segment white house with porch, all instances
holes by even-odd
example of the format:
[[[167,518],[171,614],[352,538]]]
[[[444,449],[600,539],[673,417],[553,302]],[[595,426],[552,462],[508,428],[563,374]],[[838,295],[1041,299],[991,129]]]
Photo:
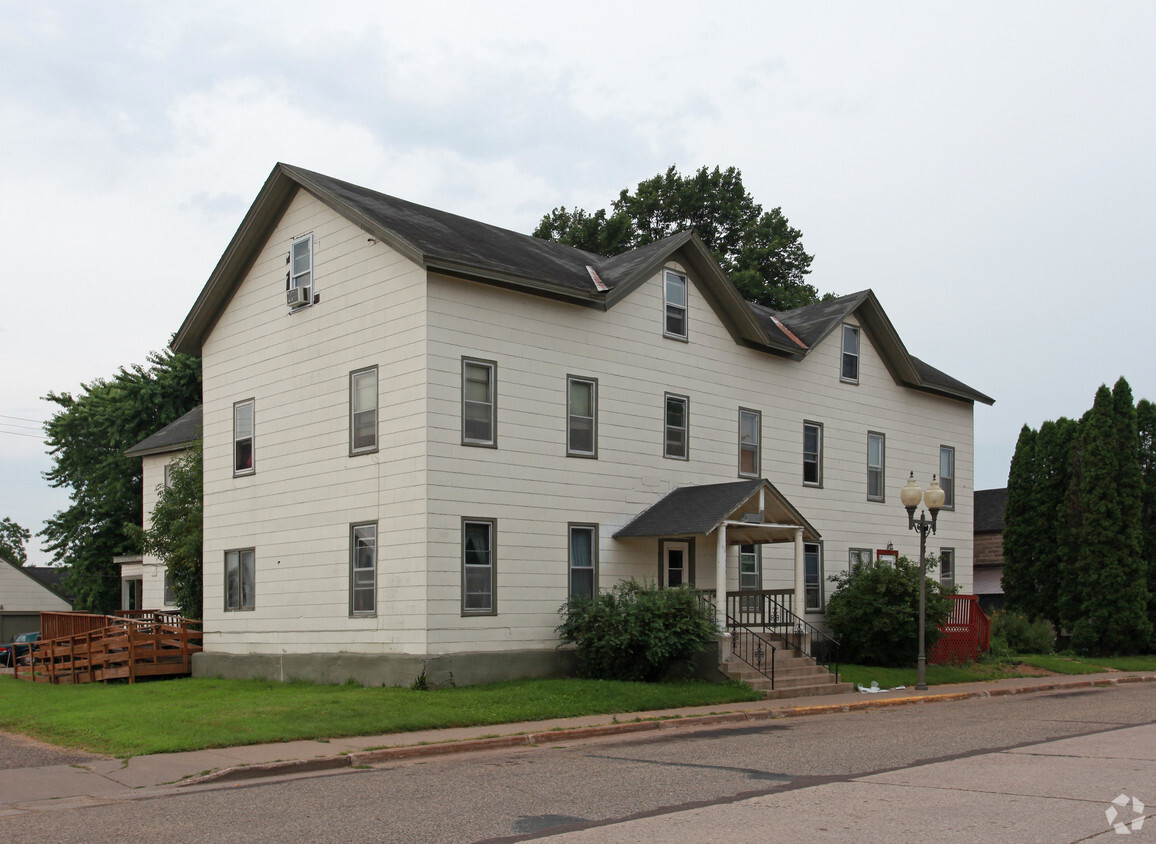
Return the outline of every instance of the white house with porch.
[[[931,551],[946,557],[956,585],[971,586],[973,406],[992,399],[910,355],[871,290],[780,313],[744,301],[698,237],[687,231],[621,256],[602,257],[436,210],[281,163],[271,174],[175,337],[174,349],[203,357],[205,647],[194,673],[407,684],[420,673],[461,683],[557,671],[565,658],[557,649],[558,609],[568,598],[630,578],[692,584],[724,601],[765,595],[802,623],[822,627],[828,576],[890,544],[911,556],[918,548],[897,495],[908,474],[941,476],[949,497]]]

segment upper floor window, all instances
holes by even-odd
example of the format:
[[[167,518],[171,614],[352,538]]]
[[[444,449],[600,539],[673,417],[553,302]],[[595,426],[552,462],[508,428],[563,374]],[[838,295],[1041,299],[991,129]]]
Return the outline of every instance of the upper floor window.
[[[884,483],[885,469],[885,434],[869,432],[867,442],[867,499],[871,501],[885,501]]]
[[[944,501],[943,508],[948,509],[954,509],[954,480],[955,448],[947,446],[940,446],[940,463],[939,478],[940,486],[944,493]]]
[[[688,285],[686,276],[671,270],[665,270],[664,275],[664,294],[665,312],[664,335],[685,340],[688,336],[687,303]]]
[[[313,237],[311,233],[294,240],[291,246],[290,288],[305,287],[311,287],[313,275]]]
[[[247,549],[225,551],[225,611],[252,610],[255,606],[255,549]]]
[[[597,380],[568,375],[567,384],[567,456],[596,457],[597,451]]]
[[[664,457],[679,459],[688,459],[688,397],[666,394],[665,399],[665,418]]]
[[[758,411],[743,409],[739,409],[739,475],[746,477],[758,477],[761,471],[760,448],[761,426],[761,415]]]
[[[377,366],[351,373],[350,378],[350,454],[358,454],[376,451],[378,447],[378,373]]]
[[[234,403],[234,476],[254,473],[254,431],[255,427],[254,406],[254,399]]]
[[[822,486],[822,463],[823,427],[820,423],[804,422],[803,463],[803,484],[813,486]]]
[[[858,326],[844,324],[842,328],[842,347],[841,380],[855,383],[859,382],[860,334],[860,330]]]
[[[496,446],[496,366],[494,362],[462,358],[462,443],[468,445]]]
[[[495,610],[494,592],[495,578],[494,553],[494,537],[496,522],[491,519],[462,519],[462,614],[493,614]]]
[[[940,581],[943,586],[950,587],[955,585],[955,554],[954,549],[948,548],[941,548],[939,558],[939,577]]]
[[[597,587],[597,527],[593,525],[569,525],[569,597],[594,597]]]
[[[376,611],[377,533],[377,523],[356,524],[351,526],[350,559],[350,615],[373,615]]]

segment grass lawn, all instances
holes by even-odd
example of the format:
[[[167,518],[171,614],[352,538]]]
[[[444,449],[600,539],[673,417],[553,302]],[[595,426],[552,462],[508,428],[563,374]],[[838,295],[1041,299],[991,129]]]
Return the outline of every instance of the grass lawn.
[[[460,726],[496,724],[595,714],[621,713],[761,699],[761,694],[741,685],[721,685],[695,681],[653,684],[565,679],[528,680],[490,685],[418,691],[397,687],[385,688],[194,678],[128,684],[52,685],[22,681],[0,676],[0,729],[27,735],[62,746],[125,756],[294,740],[382,734]]]
[[[1107,670],[1130,671],[1156,671],[1156,655],[1107,658],[1079,657],[1053,654],[1049,655],[1019,655],[1006,662],[980,662],[957,666],[947,665],[927,665],[926,678],[929,686],[973,682],[1039,675],[1039,669],[1059,675],[1074,675],[1102,673]],[[841,680],[869,687],[873,680],[882,688],[893,688],[899,685],[914,688],[917,673],[915,668],[886,668],[849,664],[840,666]]]

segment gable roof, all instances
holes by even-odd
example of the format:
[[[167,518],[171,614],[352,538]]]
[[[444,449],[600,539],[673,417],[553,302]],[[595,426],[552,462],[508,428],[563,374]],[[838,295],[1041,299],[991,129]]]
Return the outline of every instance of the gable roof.
[[[977,533],[984,532],[1003,531],[1005,527],[1004,518],[1008,495],[1007,488],[974,490],[973,501],[974,512],[973,519],[973,531]]]
[[[174,338],[173,350],[199,356],[203,343],[298,190],[304,189],[342,216],[426,270],[513,289],[607,311],[675,258],[692,270],[692,278],[736,343],[800,360],[854,311],[869,331],[894,379],[903,385],[960,400],[994,403],[990,398],[910,356],[871,290],[780,313],[745,301],[700,238],[692,231],[684,231],[629,252],[607,257],[430,208],[297,167],[277,163]]]
[[[126,456],[143,456],[182,450],[200,439],[202,426],[202,406],[199,405],[181,417],[125,451]]]
[[[30,579],[70,605],[72,604],[72,593],[65,588],[64,583],[69,571],[66,567],[32,566],[22,566],[0,553],[0,563],[6,564]]]

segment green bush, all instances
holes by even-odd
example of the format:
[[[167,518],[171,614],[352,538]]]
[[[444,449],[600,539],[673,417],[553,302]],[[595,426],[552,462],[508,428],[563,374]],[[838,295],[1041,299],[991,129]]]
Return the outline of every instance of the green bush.
[[[905,557],[899,557],[894,564],[854,565],[851,570],[831,577],[837,588],[829,598],[826,613],[827,621],[840,644],[840,661],[879,666],[904,667],[915,663],[918,652],[919,565]],[[926,578],[926,652],[930,650],[941,634],[938,629],[947,619],[951,611],[950,591],[936,581]],[[929,569],[934,570],[937,560],[929,558]]]
[[[612,590],[589,597],[571,598],[560,610],[564,620],[557,628],[562,643],[576,645],[579,671],[583,676],[599,679],[655,682],[680,663],[686,665],[718,632],[712,611],[700,604],[691,587],[664,588],[630,581],[617,584]]]
[[[993,652],[1013,654],[1049,654],[1053,652],[1055,644],[1055,634],[1051,624],[1042,618],[1032,622],[1023,614],[1011,611],[996,611],[991,617],[991,639]]]

